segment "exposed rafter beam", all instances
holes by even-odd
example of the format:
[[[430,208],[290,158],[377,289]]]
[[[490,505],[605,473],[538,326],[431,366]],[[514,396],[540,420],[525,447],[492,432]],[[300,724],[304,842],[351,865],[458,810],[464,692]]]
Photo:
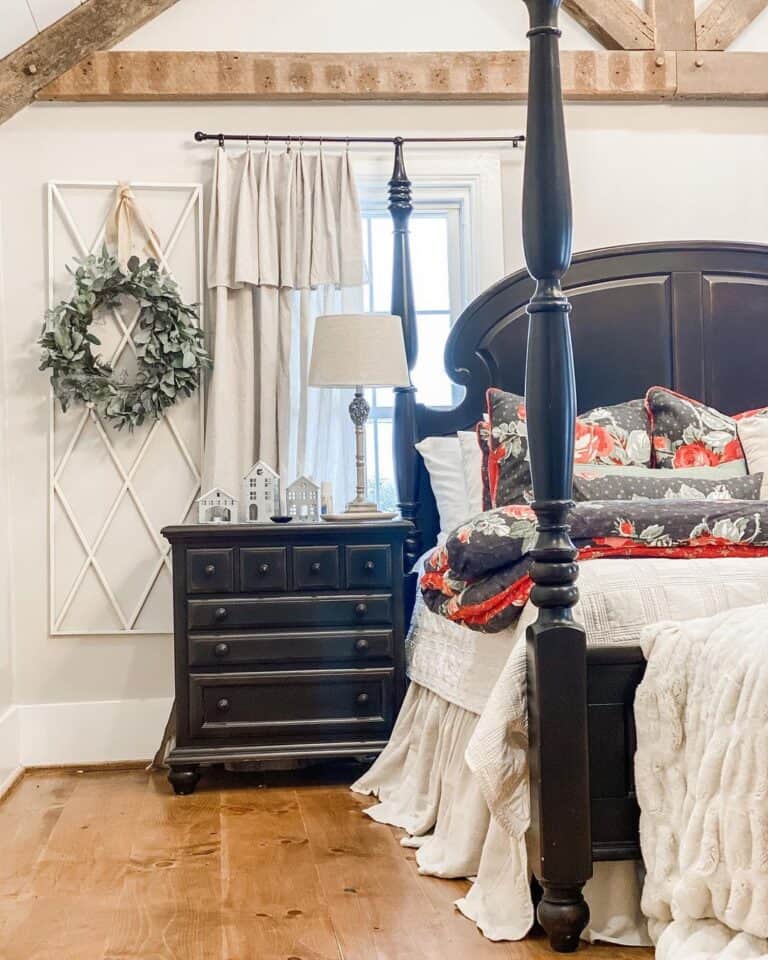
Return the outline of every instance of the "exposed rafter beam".
[[[643,50],[655,49],[653,20],[631,0],[563,0],[563,7],[570,15],[608,49]]]
[[[681,52],[677,54],[678,97],[684,99],[699,99],[741,101],[768,101],[768,52]]]
[[[86,0],[68,14],[48,27],[0,61],[0,124],[34,100],[40,90],[93,52],[110,47],[174,4],[178,0]]]
[[[671,50],[678,51],[695,49],[696,43],[694,0],[649,0],[649,10],[655,25],[656,48],[662,50]]]
[[[94,54],[39,93],[39,99],[99,101],[173,100],[324,101],[488,101],[523,100],[527,95],[528,51],[457,53],[299,53],[195,52],[114,52]],[[562,55],[563,90],[568,99],[653,100],[673,95],[675,87],[674,58],[652,52],[564,51]]]
[[[768,5],[768,0],[712,0],[696,20],[696,44],[698,50],[725,50],[736,38]]]

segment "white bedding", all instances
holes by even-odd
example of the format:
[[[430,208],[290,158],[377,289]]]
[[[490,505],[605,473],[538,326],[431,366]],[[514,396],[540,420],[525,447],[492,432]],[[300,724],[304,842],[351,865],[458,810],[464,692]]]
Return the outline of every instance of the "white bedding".
[[[527,726],[525,692],[525,627],[536,617],[536,609],[529,603],[516,627],[491,635],[476,633],[437,617],[421,605],[408,641],[409,676],[416,681],[389,747],[354,789],[378,795],[384,802],[369,812],[376,819],[396,824],[420,835],[419,865],[422,871],[445,876],[465,875],[475,865],[479,880],[458,907],[493,939],[523,937],[532,923],[525,838],[530,819],[527,780]],[[638,559],[591,560],[580,567],[580,603],[574,613],[586,625],[589,645],[638,644],[642,627],[659,620],[705,614],[768,601],[768,558],[740,559],[670,560]],[[592,891],[593,902],[624,891],[624,899],[613,912],[592,909],[604,924],[593,924],[592,935],[617,942],[643,942],[636,909],[626,903],[638,894],[631,864],[599,865]],[[477,836],[483,808],[478,806],[480,794],[494,815],[483,846],[474,845],[471,856],[463,832],[460,851],[452,851],[450,823],[457,838],[457,795]],[[429,690],[449,705],[475,715],[470,723],[439,713],[425,695]],[[463,757],[457,758],[457,742],[466,748],[466,761],[475,776],[465,779]],[[433,756],[432,743],[439,743],[439,757]],[[462,730],[451,740],[448,730]],[[424,837],[436,823],[434,835]],[[433,733],[424,735],[425,723]],[[441,825],[441,806],[446,816]]]
[[[768,605],[722,613],[714,618],[654,624],[642,633],[642,647],[649,664],[635,700],[638,746],[636,756],[637,792],[641,809],[640,838],[647,874],[641,903],[658,946],[657,956],[666,960],[706,960],[717,957],[750,958],[768,957]]]

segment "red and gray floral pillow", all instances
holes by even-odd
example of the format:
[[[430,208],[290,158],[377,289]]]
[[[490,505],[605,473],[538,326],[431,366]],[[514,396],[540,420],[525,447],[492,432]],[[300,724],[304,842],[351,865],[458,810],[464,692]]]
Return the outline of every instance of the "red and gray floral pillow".
[[[487,394],[488,410],[490,425],[490,449],[488,457],[488,470],[491,501],[496,506],[526,502],[530,497],[531,480],[529,462],[525,402],[523,397],[491,387]],[[651,463],[651,448],[648,419],[643,400],[636,400],[608,407],[600,407],[579,416],[576,421],[575,460],[576,464],[590,464],[649,467]]]
[[[662,387],[653,387],[646,393],[646,404],[650,420],[655,466],[659,468],[674,469],[696,467],[720,467],[726,464],[743,467],[744,475],[749,471],[743,447],[738,435],[738,422],[747,418],[768,416],[768,408],[749,411],[731,417],[698,401]]]

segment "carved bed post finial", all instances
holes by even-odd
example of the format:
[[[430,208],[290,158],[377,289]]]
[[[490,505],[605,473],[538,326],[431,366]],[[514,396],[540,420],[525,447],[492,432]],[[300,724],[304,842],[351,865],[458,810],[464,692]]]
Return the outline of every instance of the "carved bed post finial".
[[[585,633],[573,620],[572,609],[578,598],[576,552],[569,535],[568,516],[571,508],[576,402],[569,315],[571,308],[560,283],[570,264],[572,244],[571,198],[560,78],[558,13],[561,0],[525,0],[530,16],[530,64],[523,202],[523,235],[526,263],[537,287],[528,307],[529,329],[526,370],[527,427],[538,537],[534,550],[532,601],[539,607],[538,619],[527,632],[529,727],[533,834],[536,844],[533,867],[544,892],[537,914],[555,950],[574,951],[590,915],[581,891],[592,870],[588,765]]]
[[[413,209],[411,197],[411,183],[407,176],[403,154],[403,139],[398,137],[394,142],[395,147],[394,168],[389,185],[389,210],[393,222],[394,240],[391,312],[402,319],[406,356],[409,372],[413,372],[418,354],[418,338],[414,300],[409,238],[409,222]],[[393,447],[398,503],[403,519],[416,521],[418,508],[418,456],[413,446],[417,440],[416,419],[416,388],[411,386],[394,388]],[[405,568],[409,571],[418,558],[421,550],[419,530],[416,526],[405,540]]]

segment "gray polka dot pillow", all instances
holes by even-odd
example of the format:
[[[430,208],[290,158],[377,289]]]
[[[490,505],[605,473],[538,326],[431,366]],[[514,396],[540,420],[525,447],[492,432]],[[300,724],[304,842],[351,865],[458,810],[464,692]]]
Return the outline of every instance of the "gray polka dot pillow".
[[[680,476],[685,470],[665,471],[662,477],[622,476],[619,467],[612,475],[592,476],[585,474],[574,477],[574,500],[579,501],[594,501],[668,499],[722,501],[733,500],[759,500],[763,477],[762,473],[719,479],[704,479],[698,476]],[[649,471],[657,474],[661,471]]]

